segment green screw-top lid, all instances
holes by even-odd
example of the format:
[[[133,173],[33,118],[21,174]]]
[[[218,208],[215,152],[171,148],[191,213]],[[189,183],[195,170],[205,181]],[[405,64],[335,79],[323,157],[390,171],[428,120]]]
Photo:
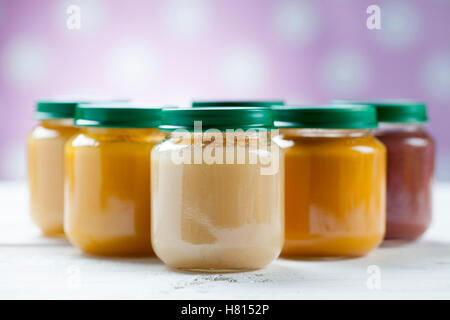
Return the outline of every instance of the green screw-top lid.
[[[284,128],[307,128],[330,129],[360,129],[377,128],[376,111],[374,107],[365,105],[329,105],[325,106],[292,106],[272,107],[275,127]]]
[[[77,104],[74,122],[76,126],[89,127],[129,128],[156,128],[160,125],[161,113],[162,108],[158,107],[138,106],[130,104],[125,104],[121,105],[115,104]]]
[[[281,105],[285,105],[283,101],[195,101],[192,103],[192,107],[196,108],[197,107],[252,107],[269,108],[273,106]]]
[[[74,118],[75,109],[77,104],[81,102],[77,101],[68,101],[48,100],[43,101],[38,101],[34,115],[35,118],[41,120]]]
[[[40,120],[63,119],[70,119],[74,118],[76,106],[79,104],[102,103],[110,103],[108,102],[121,103],[129,101],[125,99],[71,99],[57,98],[55,99],[51,99],[41,100],[37,102],[36,106],[36,110],[34,114],[35,118]]]
[[[378,122],[405,123],[424,123],[428,122],[426,106],[424,103],[418,101],[408,100],[383,100],[379,101],[335,101],[335,103],[355,104],[362,105],[370,105],[375,107],[377,111]]]
[[[190,131],[194,131],[194,121],[201,121],[202,130],[212,129],[212,128],[220,130],[233,129],[268,128],[273,128],[273,120],[271,108],[241,107],[198,107],[194,108],[178,108],[180,109],[167,108],[163,109],[162,113],[160,130],[172,131],[178,129],[182,129]]]

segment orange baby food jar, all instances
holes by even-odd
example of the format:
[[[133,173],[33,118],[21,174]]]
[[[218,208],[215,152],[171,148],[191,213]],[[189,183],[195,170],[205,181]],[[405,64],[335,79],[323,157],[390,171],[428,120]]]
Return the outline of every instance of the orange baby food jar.
[[[28,168],[30,195],[30,209],[32,219],[45,235],[51,236],[63,234],[64,191],[63,193],[64,179],[64,145],[68,139],[79,131],[73,124],[73,120],[75,109],[77,102],[69,101],[53,101],[38,101],[35,116],[40,122],[38,126],[28,135]]]
[[[146,255],[153,254],[150,235],[150,150],[165,137],[157,128],[160,121],[161,108],[152,108],[131,106],[101,105],[79,105],[76,110],[75,124],[81,128],[81,132],[70,140],[66,146],[65,198],[66,196],[64,228],[70,241],[84,252],[89,254],[122,256],[131,255]]]
[[[372,134],[371,129],[377,127],[376,112],[371,106],[273,107],[275,126],[280,127],[280,135],[273,139],[285,150],[285,242],[282,254],[286,256],[313,257],[345,257],[365,255],[381,243],[385,232],[385,214],[386,153],[385,148]]]

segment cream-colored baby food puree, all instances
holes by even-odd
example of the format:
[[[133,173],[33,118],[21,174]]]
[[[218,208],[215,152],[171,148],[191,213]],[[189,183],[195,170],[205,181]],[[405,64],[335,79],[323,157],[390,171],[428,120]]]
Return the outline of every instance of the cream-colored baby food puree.
[[[173,159],[173,153],[188,149],[194,154],[194,144],[174,134],[153,149],[151,157],[152,185],[152,242],[155,252],[165,263],[174,268],[204,271],[226,271],[258,269],[264,267],[279,255],[284,241],[283,162],[281,153],[275,144],[276,152],[270,150],[265,152],[249,147],[248,140],[242,143],[230,143],[211,142],[207,139],[203,140],[201,148],[203,154],[213,145],[217,153],[220,148],[223,153],[224,164],[207,164],[204,158],[200,164],[176,163]],[[242,150],[248,160],[251,153],[256,152],[260,157],[258,162],[250,165],[250,162],[229,164],[225,163],[226,154],[233,151],[236,156]],[[276,159],[280,166],[272,174],[261,174],[263,166]]]

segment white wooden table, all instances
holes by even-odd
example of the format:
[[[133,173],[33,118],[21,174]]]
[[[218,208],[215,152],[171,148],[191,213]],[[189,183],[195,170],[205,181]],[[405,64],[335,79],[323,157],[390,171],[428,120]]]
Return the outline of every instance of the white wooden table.
[[[325,261],[301,261],[278,259],[264,270],[235,274],[191,274],[172,271],[155,258],[121,259],[95,258],[83,255],[64,240],[43,238],[28,218],[28,201],[26,183],[2,183],[0,185],[0,299],[32,298],[47,299],[245,299],[337,299],[450,298],[450,184],[436,184],[434,196],[434,219],[432,227],[419,242],[403,246],[379,248],[365,258]]]

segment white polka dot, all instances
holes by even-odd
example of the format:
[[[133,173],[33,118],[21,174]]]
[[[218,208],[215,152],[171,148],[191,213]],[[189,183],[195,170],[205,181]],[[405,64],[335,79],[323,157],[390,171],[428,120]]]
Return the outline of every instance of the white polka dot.
[[[23,86],[34,85],[40,82],[44,78],[48,71],[49,61],[49,56],[47,48],[41,43],[36,40],[28,39],[17,39],[12,42],[6,47],[2,57],[3,68],[6,78],[19,86]]]
[[[404,1],[393,1],[389,0],[384,2],[380,5],[381,11],[381,30],[373,31],[380,43],[387,48],[394,49],[398,49],[407,48],[413,45],[416,41],[418,39],[421,28],[421,17],[417,9],[410,2]]]
[[[338,49],[330,52],[330,54],[326,56],[320,69],[320,79],[325,89],[330,93],[340,95],[350,95],[357,94],[365,90],[369,82],[370,70],[370,66],[365,57],[359,51],[348,48],[343,49]]]
[[[422,76],[422,81],[423,85],[428,92],[435,98],[450,101],[450,52],[438,52],[431,56],[426,62],[423,69]]]
[[[279,37],[287,41],[303,44],[303,45],[309,43],[314,39],[318,32],[319,22],[319,17],[315,6],[312,1],[298,0],[286,0],[279,2],[274,11],[274,21],[273,21],[275,30]]]
[[[110,56],[107,58],[106,71],[109,79],[112,83],[121,88],[126,89],[127,92],[138,92],[149,88],[149,85],[155,80],[157,68],[157,62],[154,52],[143,42],[129,42],[121,45],[111,52]]]
[[[166,11],[165,20],[171,32],[176,36],[190,38],[206,33],[208,30],[208,26],[210,21],[211,9],[207,0],[170,0],[166,2]]]
[[[23,140],[15,140],[3,147],[1,160],[0,165],[1,176],[6,180],[24,179],[26,171],[26,146]]]
[[[242,47],[240,48],[236,48],[228,51],[220,64],[220,74],[224,85],[229,88],[235,90],[255,90],[260,88],[265,83],[268,73],[266,60],[261,51],[248,47]]]
[[[104,23],[105,17],[105,5],[103,1],[99,0],[65,0],[61,1],[57,1],[57,6],[55,11],[55,15],[57,23],[61,31],[70,32],[74,34],[91,34],[95,31],[99,30]],[[80,23],[81,28],[76,30],[69,30],[67,27],[67,20],[70,15],[67,11],[68,7],[72,5],[77,5],[80,9]]]

